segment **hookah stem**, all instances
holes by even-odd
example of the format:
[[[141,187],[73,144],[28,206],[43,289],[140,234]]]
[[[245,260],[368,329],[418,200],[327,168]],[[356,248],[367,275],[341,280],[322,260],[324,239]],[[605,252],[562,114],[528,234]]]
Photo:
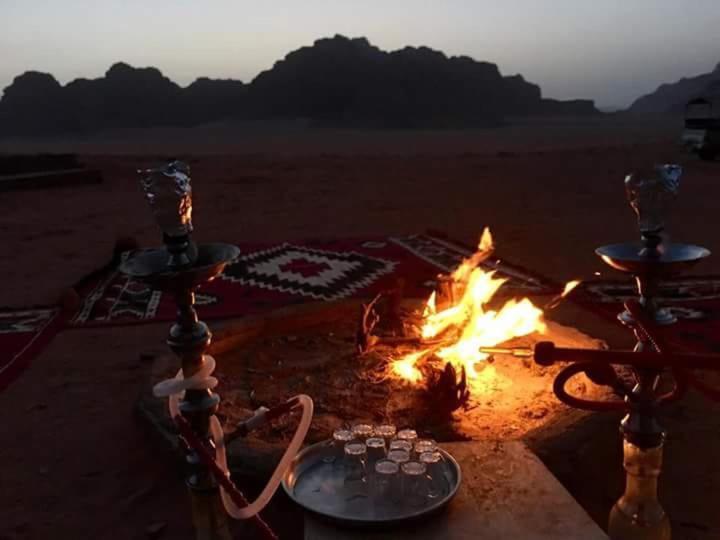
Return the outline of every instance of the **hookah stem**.
[[[624,303],[624,307],[632,316],[638,329],[646,336],[657,352],[662,354],[669,352],[669,348],[663,337],[657,332],[655,327],[645,314],[640,303],[636,300],[632,300]]]
[[[219,466],[214,457],[202,441],[207,434],[207,420],[200,422],[200,432],[196,433],[198,426],[194,425],[199,417],[192,423],[182,415],[177,415],[174,419],[183,438],[191,449],[195,452],[208,471],[229,495],[235,504],[239,506],[248,506],[249,502]],[[195,308],[195,296],[192,288],[178,290],[176,294],[177,316],[177,322],[181,329],[182,333],[192,333],[200,323]],[[206,327],[203,338],[204,344],[198,344],[198,348],[188,354],[183,355],[183,373],[186,378],[191,377],[203,362],[203,353],[211,338]],[[266,540],[277,540],[277,536],[267,523],[260,516],[256,515],[253,520]],[[210,390],[194,390],[188,389],[186,393],[186,400],[193,401],[202,400],[205,395],[211,395]],[[207,409],[202,416],[207,419],[213,414],[214,409]]]
[[[181,281],[174,292],[176,307],[176,322],[171,328],[168,343],[175,354],[181,359],[183,379],[190,379],[201,369],[204,361],[203,354],[211,340],[211,334],[206,325],[200,322],[194,306],[195,302],[194,288]],[[219,489],[215,488],[212,498],[200,503],[197,489],[204,490],[213,487],[213,475],[208,465],[204,464],[204,470],[197,470],[196,475],[188,477],[193,509],[193,521],[198,538],[229,538],[230,534],[224,512],[219,509],[220,496]],[[213,394],[209,388],[187,388],[179,408],[186,417],[182,417],[194,438],[201,440],[209,440],[209,419],[216,410],[219,396]],[[202,462],[196,449],[196,459]],[[193,486],[189,482],[194,478]]]
[[[676,357],[670,353],[653,320],[648,317],[645,308],[637,301],[625,302],[625,307],[632,317],[632,324],[627,324],[634,332],[638,341],[635,352],[630,354],[643,355],[648,354],[644,349],[647,344],[656,351],[656,355],[667,360],[675,360],[669,365],[675,378],[675,386],[671,392],[658,395],[657,387],[663,368],[668,366],[660,362],[654,366],[637,364],[632,367],[637,385],[627,397],[631,404],[627,415],[621,422],[621,431],[623,435],[623,466],[626,472],[626,481],[624,493],[612,508],[608,520],[608,534],[612,539],[653,538],[660,540],[671,540],[671,528],[669,520],[658,499],[658,478],[662,471],[662,457],[666,432],[656,421],[657,409],[663,403],[679,397],[687,390],[686,371],[678,366]]]
[[[195,434],[186,419],[179,415],[174,418],[174,420],[182,437],[186,442],[197,454],[205,466],[207,466],[211,473],[237,506],[242,507],[248,506],[249,502],[244,495],[237,487],[227,474],[225,474],[211,454],[209,450]],[[268,540],[278,540],[277,536],[270,526],[264,521],[260,515],[255,515],[252,519],[262,533],[264,538]]]

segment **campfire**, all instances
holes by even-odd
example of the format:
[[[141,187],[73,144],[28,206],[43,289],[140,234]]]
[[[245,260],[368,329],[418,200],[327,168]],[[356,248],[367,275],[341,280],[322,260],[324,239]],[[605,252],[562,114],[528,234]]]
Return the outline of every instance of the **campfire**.
[[[522,290],[521,282],[508,282],[507,265],[494,259],[491,232],[484,231],[476,251],[445,275],[436,277],[436,292],[423,298],[403,293],[408,288],[398,283],[359,307],[357,299],[292,306],[263,317],[246,319],[218,332],[216,344],[222,344],[224,352],[214,351],[218,366],[214,375],[223,383],[223,424],[231,426],[253,414],[257,408],[302,393],[312,394],[316,412],[308,437],[309,443],[321,440],[348,419],[373,423],[389,422],[401,426],[413,425],[440,442],[473,439],[503,440],[571,424],[578,415],[560,404],[551,389],[558,366],[541,367],[529,359],[481,354],[480,347],[533,347],[538,341],[551,340],[559,347],[602,348],[603,344],[577,330],[545,317],[578,282],[570,282],[563,293],[549,301],[526,298],[523,292],[512,298],[506,292]],[[285,447],[293,427],[278,421],[230,445],[230,455],[237,455],[236,467],[266,459],[272,465],[274,448]],[[602,391],[581,377],[576,377],[570,390],[580,396],[593,397]],[[157,361],[153,381],[174,375],[174,365]],[[148,410],[157,405],[157,399],[146,400]]]
[[[378,298],[364,308],[359,341],[365,344],[365,348],[383,342],[400,346],[410,344],[416,349],[390,358],[388,364],[388,377],[412,386],[426,386],[437,397],[448,396],[456,409],[467,403],[470,397],[485,394],[491,386],[512,384],[509,379],[500,381],[490,356],[479,351],[484,347],[493,347],[517,338],[536,333],[543,334],[548,330],[543,318],[544,310],[534,304],[529,298],[511,299],[496,308],[491,307],[496,294],[508,280],[496,276],[496,272],[484,269],[481,264],[493,255],[494,247],[490,231],[487,227],[481,236],[476,252],[464,261],[449,275],[438,275],[438,289],[430,295],[419,316],[403,325],[406,337],[397,339],[372,336],[372,329],[380,321],[375,309]],[[571,281],[565,287],[562,293],[548,303],[544,309],[551,309],[578,285],[580,281]]]

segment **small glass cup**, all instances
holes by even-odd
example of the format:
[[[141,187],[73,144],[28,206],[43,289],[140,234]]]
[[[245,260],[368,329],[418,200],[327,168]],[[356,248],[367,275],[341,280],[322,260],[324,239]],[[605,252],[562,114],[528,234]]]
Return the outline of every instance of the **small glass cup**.
[[[333,431],[333,439],[332,443],[333,447],[331,454],[323,460],[327,463],[332,463],[337,466],[341,466],[343,461],[345,444],[353,440],[353,436],[350,430],[340,428]]]
[[[344,448],[345,464],[344,487],[351,497],[367,494],[367,477],[366,473],[367,453],[366,445],[361,442],[353,441],[345,444]]]
[[[435,450],[422,453],[419,457],[419,461],[425,465],[427,470],[427,495],[428,499],[435,499],[439,497],[446,491],[447,483],[445,479],[442,454],[439,451]]]
[[[404,429],[397,432],[396,438],[400,440],[404,440],[409,441],[412,445],[418,438],[417,432],[413,429]]]
[[[427,469],[425,464],[417,461],[409,461],[401,465],[402,477],[402,487],[403,501],[409,506],[415,508],[423,507],[427,503],[428,497],[427,474]]]
[[[397,449],[392,449],[387,454],[387,459],[395,462],[401,465],[409,461],[410,459],[410,454],[407,450]]]
[[[374,469],[375,463],[386,457],[386,451],[385,440],[380,437],[370,437],[365,442],[367,448],[368,458],[368,470],[372,472]]]
[[[375,436],[381,437],[385,439],[386,446],[388,446],[394,437],[396,436],[397,430],[396,426],[392,424],[382,424],[375,427]]]
[[[360,441],[364,441],[374,435],[374,427],[370,424],[359,423],[353,426],[351,430],[354,439]]]
[[[433,452],[437,450],[437,443],[432,439],[419,439],[414,442],[414,447],[413,447],[416,460],[422,453],[429,452]]]
[[[389,503],[395,503],[399,502],[401,498],[400,477],[400,466],[394,461],[387,459],[381,459],[375,464],[372,485],[372,499],[375,506],[379,508],[384,508]]]
[[[396,439],[391,441],[389,446],[389,450],[404,450],[411,454],[413,447],[412,442],[405,440]]]

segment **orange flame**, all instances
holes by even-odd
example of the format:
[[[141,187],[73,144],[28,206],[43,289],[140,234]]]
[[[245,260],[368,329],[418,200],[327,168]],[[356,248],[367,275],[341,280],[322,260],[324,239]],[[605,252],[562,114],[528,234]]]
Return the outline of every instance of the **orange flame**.
[[[582,282],[579,280],[572,280],[568,282],[567,282],[560,296],[563,298],[565,297],[577,287]]]
[[[563,291],[549,302],[545,305],[544,310],[550,310],[556,308],[560,304],[562,300],[570,294],[581,282],[580,280],[571,280],[565,284]]]
[[[488,387],[487,373],[482,378],[476,366],[488,356],[479,352],[480,347],[492,347],[514,338],[537,332],[544,332],[546,328],[543,318],[543,312],[528,299],[509,300],[498,310],[487,309],[487,305],[507,280],[495,277],[495,272],[483,270],[479,265],[493,252],[491,232],[486,228],[479,243],[477,251],[469,258],[463,261],[451,276],[452,284],[459,297],[455,304],[438,311],[436,305],[436,294],[432,293],[424,308],[420,336],[425,340],[441,338],[453,332],[453,339],[449,339],[447,345],[434,349],[427,348],[404,356],[392,362],[390,368],[393,375],[412,384],[422,383],[423,375],[416,365],[432,352],[441,359],[452,364],[458,370],[464,366],[471,392],[477,393]],[[566,287],[566,295],[572,288]]]
[[[391,364],[392,372],[399,377],[411,383],[418,383],[422,380],[423,376],[419,369],[415,366],[418,360],[428,352],[426,350],[406,355],[402,358],[395,361]]]
[[[492,253],[494,249],[493,239],[488,226],[483,231],[479,241],[477,250],[469,259],[465,259],[457,269],[451,275],[453,282],[461,284],[467,282],[470,273],[486,258]]]

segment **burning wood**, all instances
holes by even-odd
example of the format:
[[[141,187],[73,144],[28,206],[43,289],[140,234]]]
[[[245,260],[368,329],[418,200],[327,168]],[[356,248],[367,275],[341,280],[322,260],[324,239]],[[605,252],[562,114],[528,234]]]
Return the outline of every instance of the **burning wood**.
[[[433,309],[435,309],[437,303],[443,307],[452,306],[456,305],[463,295],[469,279],[470,272],[491,256],[494,251],[494,247],[491,234],[489,228],[485,228],[481,236],[477,250],[470,258],[466,260],[450,275],[438,275],[437,298],[432,296]]]
[[[386,295],[378,294],[370,303],[361,305],[360,317],[355,341],[357,352],[362,355],[368,352],[377,345],[383,345],[393,347],[406,345],[410,346],[435,345],[446,342],[442,340],[424,340],[418,336],[393,335],[389,336],[381,336],[372,334],[381,319],[378,311],[379,301],[387,297],[387,308],[384,315],[390,320],[386,324],[396,333],[405,331],[400,312],[401,300],[398,296],[398,289],[394,289]]]
[[[430,295],[421,311],[416,311],[415,320],[391,323],[393,335],[372,335],[381,319],[379,312],[381,294],[362,307],[356,341],[358,353],[365,354],[373,348],[381,346],[405,350],[401,353],[385,352],[389,359],[383,377],[428,390],[428,395],[435,395],[437,405],[444,411],[453,411],[467,404],[472,396],[486,395],[499,384],[497,371],[485,363],[493,358],[485,351],[513,339],[536,333],[545,333],[546,325],[543,319],[543,311],[555,308],[581,282],[575,281],[568,282],[562,292],[541,309],[533,304],[528,298],[510,299],[497,309],[488,307],[495,295],[507,280],[496,276],[496,272],[484,269],[481,265],[494,252],[491,232],[486,228],[482,235],[476,252],[462,262],[451,274],[439,276],[437,290]],[[399,301],[395,294],[383,300],[389,317],[399,318]],[[411,326],[413,335],[405,335],[405,330],[397,331],[398,326],[405,329]],[[508,379],[503,385],[512,384]]]
[[[378,338],[372,335],[373,330],[379,321],[379,316],[375,308],[377,303],[381,297],[380,293],[368,304],[362,304],[359,326],[356,337],[356,347],[359,354],[363,354],[370,350],[377,342]]]
[[[476,252],[462,263],[453,273],[440,279],[439,292],[431,294],[424,308],[420,324],[418,340],[420,349],[390,361],[389,376],[415,386],[425,384],[442,392],[441,387],[452,388],[456,385],[462,386],[455,409],[472,394],[482,394],[495,370],[479,369],[481,363],[488,359],[489,355],[481,352],[480,347],[493,347],[509,340],[536,332],[543,333],[546,328],[543,318],[543,310],[536,306],[527,298],[509,300],[499,309],[489,309],[488,305],[506,280],[495,276],[495,271],[486,271],[480,266],[494,251],[490,230],[484,230]],[[551,301],[547,308],[554,307],[580,283],[570,281],[561,295]],[[451,370],[455,378],[450,378]]]
[[[432,409],[440,412],[444,412],[448,413],[467,406],[470,398],[470,390],[467,384],[467,375],[464,366],[461,366],[459,375],[454,365],[448,361],[442,371],[434,371],[427,381],[427,391],[428,397],[433,403]]]

